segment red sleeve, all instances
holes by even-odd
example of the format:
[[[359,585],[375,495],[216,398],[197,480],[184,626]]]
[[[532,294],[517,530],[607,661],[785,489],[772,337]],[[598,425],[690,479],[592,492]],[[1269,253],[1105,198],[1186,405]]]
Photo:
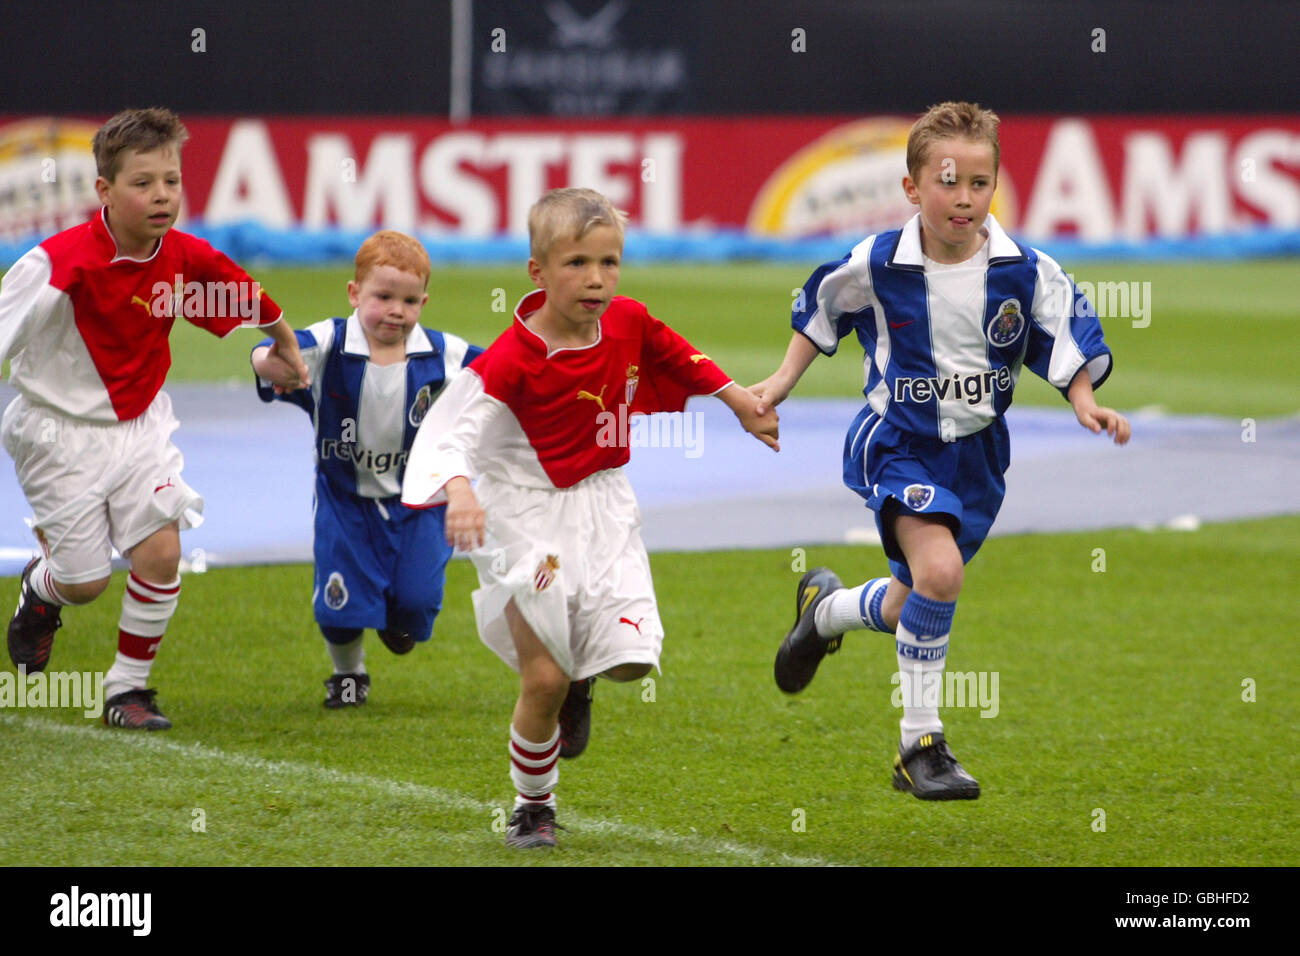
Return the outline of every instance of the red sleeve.
[[[700,352],[683,337],[665,324],[652,316],[641,306],[644,324],[641,357],[644,373],[629,412],[647,414],[655,412],[679,412],[684,410],[686,401],[691,395],[713,394],[732,381],[712,359]]]
[[[205,287],[202,314],[191,315],[197,308],[185,308],[184,319],[220,337],[228,335],[233,329],[241,327],[264,327],[275,323],[282,315],[281,307],[243,269],[204,240],[186,236],[190,240],[189,255],[195,278]]]

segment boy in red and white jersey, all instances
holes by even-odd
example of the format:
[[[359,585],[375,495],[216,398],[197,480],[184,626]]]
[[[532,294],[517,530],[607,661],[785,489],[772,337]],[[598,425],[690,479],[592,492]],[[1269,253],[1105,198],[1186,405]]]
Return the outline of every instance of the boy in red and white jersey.
[[[180,151],[188,135],[177,117],[165,109],[127,110],[109,120],[93,137],[101,210],[89,222],[50,237],[23,256],[6,275],[0,290],[0,362],[11,361],[10,381],[19,393],[4,412],[0,432],[34,516],[33,528],[44,552],[24,569],[18,607],[8,629],[8,653],[21,672],[45,669],[63,605],[89,603],[109,585],[113,546],[130,562],[114,663],[105,676],[105,724],[137,729],[170,728],[145,685],[158,646],[179,599],[180,530],[201,523],[202,498],[179,477],[184,459],[169,439],[178,424],[162,385],[170,365],[168,334],[177,315],[223,338],[239,326],[264,327],[306,386],[307,374],[295,338],[277,306],[245,272],[203,240],[172,229],[181,201]]]
[[[471,553],[481,583],[473,598],[480,638],[522,678],[510,733],[511,778],[518,794],[505,841],[513,847],[555,846],[555,790],[559,757],[578,757],[587,743],[593,679],[638,680],[658,665],[663,635],[635,497],[621,467],[628,462],[627,414],[682,410],[689,395],[715,394],[732,409],[745,429],[776,450],[777,416],[755,414],[756,398],[635,300],[616,296],[626,218],[604,197],[590,189],[561,189],[546,194],[531,210],[529,276],[539,288],[519,302],[512,325],[452,383],[427,415],[413,444],[404,480],[403,501],[413,508],[445,503],[448,542]]]

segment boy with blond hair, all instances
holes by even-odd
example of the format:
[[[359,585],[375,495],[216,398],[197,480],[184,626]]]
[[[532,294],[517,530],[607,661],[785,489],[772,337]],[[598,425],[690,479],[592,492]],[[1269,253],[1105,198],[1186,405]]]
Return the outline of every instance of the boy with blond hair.
[[[414,512],[400,505],[401,482],[412,440],[435,399],[482,350],[459,337],[418,325],[432,267],[426,251],[415,238],[387,229],[367,238],[356,254],[354,277],[346,286],[353,313],[347,318],[329,318],[295,334],[313,383],[311,390],[285,391],[294,376],[274,343],[262,342],[251,356],[263,402],[279,398],[297,405],[312,416],[315,432],[316,481],[314,503],[314,613],[334,664],[323,705],[331,709],[366,703],[370,687],[362,643],[365,628],[374,628],[387,648],[400,656],[430,638],[442,601],[446,564],[453,550],[445,541],[441,509]]]
[[[804,575],[796,590],[796,622],[779,647],[774,668],[777,685],[792,694],[809,684],[823,656],[838,649],[845,632],[860,628],[895,634],[903,711],[892,785],[925,800],[976,799],[980,785],[960,766],[946,741],[933,689],[940,686],[963,570],[987,536],[1003,498],[1010,443],[1004,417],[1020,372],[1025,365],[1062,391],[1083,427],[1127,443],[1131,430],[1123,415],[1095,403],[1094,390],[1109,376],[1112,362],[1095,312],[1057,263],[1041,251],[1016,244],[989,213],[1000,161],[996,114],[970,103],[945,102],[931,108],[910,130],[903,190],[920,211],[903,228],[867,237],[841,261],[820,266],[808,281],[791,319],[795,333],[779,370],[752,388],[766,409],[784,400],[818,354],[834,355],[840,339],[855,330],[866,351],[865,406],[849,427],[844,449],[844,480],[874,512],[892,574],[846,589],[831,570],[817,567]]]
[[[0,432],[34,516],[33,528],[43,552],[24,569],[17,609],[8,629],[9,656],[21,672],[45,669],[64,605],[90,603],[108,587],[114,546],[131,564],[119,624],[117,657],[105,677],[105,724],[133,729],[160,730],[172,726],[145,685],[158,647],[179,600],[180,531],[201,522],[202,498],[181,479],[182,457],[168,436],[179,426],[162,385],[170,365],[168,336],[177,315],[221,337],[244,325],[267,328],[283,353],[286,387],[305,385],[308,375],[280,309],[241,268],[204,241],[172,228],[181,203],[181,148],[189,135],[174,113],[158,108],[121,111],[98,130],[93,139],[100,210],[88,222],[48,238],[23,256],[6,275],[0,293],[0,362],[11,359],[10,381],[19,393],[5,411]]]
[[[715,363],[635,301],[615,295],[621,265],[625,218],[599,192],[573,188],[549,192],[531,209],[529,276],[538,288],[517,304],[513,323],[451,388],[419,429],[406,476],[402,500],[415,508],[446,502],[447,540],[470,553],[481,583],[473,598],[480,638],[521,676],[509,734],[510,773],[517,795],[505,842],[516,847],[555,846],[555,795],[559,757],[576,758],[588,742],[592,685],[597,675],[619,682],[639,679],[658,665],[663,635],[635,498],[621,467],[629,460],[628,442],[612,439],[611,416],[681,410],[689,394],[715,394],[732,409],[746,430],[776,449],[776,413],[755,414],[756,397],[733,384]]]

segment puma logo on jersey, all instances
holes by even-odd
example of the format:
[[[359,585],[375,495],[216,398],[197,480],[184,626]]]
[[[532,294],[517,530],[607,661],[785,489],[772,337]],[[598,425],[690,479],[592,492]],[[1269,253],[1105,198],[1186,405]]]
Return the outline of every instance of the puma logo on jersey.
[[[711,361],[711,359],[708,355],[701,353],[695,353],[690,356],[690,360],[694,363],[697,364],[702,361],[707,360]]]
[[[608,385],[602,385],[599,395],[583,390],[579,390],[577,394],[577,399],[580,400],[586,399],[594,401],[603,412],[606,408],[603,400],[603,394]]]
[[[141,306],[151,317],[154,314],[150,303],[138,296],[132,296],[129,304]]]
[[[634,622],[626,617],[619,617],[619,623],[624,623],[632,626],[640,635],[640,623],[645,619],[643,617]]]

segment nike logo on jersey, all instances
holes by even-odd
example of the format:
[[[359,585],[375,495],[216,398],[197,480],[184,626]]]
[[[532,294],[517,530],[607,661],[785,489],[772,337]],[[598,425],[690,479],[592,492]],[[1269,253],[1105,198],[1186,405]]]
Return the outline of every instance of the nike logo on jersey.
[[[619,617],[619,623],[624,623],[632,626],[640,635],[640,624],[644,619],[644,617],[634,622],[626,617]]]
[[[579,390],[576,397],[578,401],[586,399],[594,401],[603,412],[605,409],[605,405],[603,401],[603,394],[608,385],[602,385],[599,395],[590,392],[585,390]]]
[[[891,329],[899,329],[911,324],[916,320],[907,320],[907,321],[896,323],[892,321],[888,323]]]

